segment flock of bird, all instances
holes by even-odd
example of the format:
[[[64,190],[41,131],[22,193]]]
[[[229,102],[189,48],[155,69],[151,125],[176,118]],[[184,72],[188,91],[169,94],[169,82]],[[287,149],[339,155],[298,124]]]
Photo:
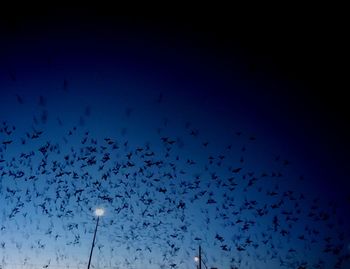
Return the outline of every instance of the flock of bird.
[[[93,213],[94,207],[102,205],[106,210],[106,215],[101,218],[93,260],[93,268],[196,268],[192,258],[197,254],[198,245],[202,246],[204,253],[203,260],[209,266],[221,268],[346,268],[350,263],[348,220],[341,215],[337,201],[330,201],[314,195],[309,190],[294,186],[302,186],[306,180],[301,177],[291,178],[288,174],[293,168],[289,161],[279,156],[271,157],[270,166],[256,168],[250,163],[257,137],[238,131],[232,134],[232,141],[221,148],[214,146],[216,142],[205,138],[193,123],[184,123],[183,128],[172,130],[166,121],[154,131],[154,141],[137,142],[130,140],[126,134],[118,134],[114,137],[94,135],[94,130],[88,130],[87,123],[92,112],[88,106],[85,110],[84,119],[76,126],[66,126],[64,119],[49,109],[50,97],[38,96],[36,105],[38,112],[27,126],[19,126],[1,114],[0,135],[0,197],[1,205],[0,250],[0,268],[85,268],[95,223]],[[26,99],[16,93],[13,97],[14,106],[26,106]],[[165,97],[161,94],[154,102],[160,106]],[[133,111],[128,108],[125,114],[126,122],[132,115]],[[65,135],[58,138],[51,134],[61,132]],[[68,84],[65,80],[63,90],[67,92]],[[53,121],[57,130],[51,131]]]

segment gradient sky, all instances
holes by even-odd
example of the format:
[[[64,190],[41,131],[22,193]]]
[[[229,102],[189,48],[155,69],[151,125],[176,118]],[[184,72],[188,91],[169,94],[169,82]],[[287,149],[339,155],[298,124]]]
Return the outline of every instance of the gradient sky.
[[[350,243],[349,224],[349,184],[347,172],[349,142],[345,125],[345,103],[335,82],[327,93],[321,92],[322,87],[328,87],[334,76],[325,66],[331,63],[326,52],[321,66],[313,45],[318,44],[318,29],[309,37],[305,37],[308,27],[296,34],[302,26],[285,24],[282,32],[271,23],[259,23],[259,18],[248,24],[224,14],[209,18],[203,15],[191,16],[121,16],[85,8],[49,10],[43,13],[30,15],[20,12],[3,20],[2,26],[0,64],[0,176],[1,226],[0,268],[86,268],[95,224],[93,209],[100,205],[106,209],[106,214],[101,220],[92,262],[92,268],[195,268],[194,257],[200,244],[203,248],[206,265],[219,268],[333,268],[340,259],[339,268],[349,268]]]

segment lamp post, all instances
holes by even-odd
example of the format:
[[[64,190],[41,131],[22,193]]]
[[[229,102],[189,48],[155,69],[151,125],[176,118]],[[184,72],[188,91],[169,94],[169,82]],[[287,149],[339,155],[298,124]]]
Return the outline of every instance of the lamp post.
[[[202,269],[202,262],[204,266],[207,269],[208,269],[207,265],[206,264],[202,259],[202,249],[200,245],[198,251],[198,256],[196,256],[195,255],[194,260],[197,264],[197,269]],[[211,267],[211,269],[216,269],[218,268]]]
[[[196,256],[195,255],[194,260],[197,264],[197,269],[201,269],[202,267],[201,268],[202,264],[201,250],[201,246],[199,246],[199,249],[198,256]]]
[[[200,268],[199,267],[198,262],[199,264],[199,258],[200,257],[196,256],[195,255],[194,260],[196,263],[197,264],[196,269]]]
[[[97,217],[96,225],[94,233],[93,241],[92,243],[90,255],[87,269],[90,269],[91,260],[93,251],[95,244],[96,235],[99,222],[100,217],[104,215],[104,209],[102,208],[98,208],[95,210],[95,214]]]

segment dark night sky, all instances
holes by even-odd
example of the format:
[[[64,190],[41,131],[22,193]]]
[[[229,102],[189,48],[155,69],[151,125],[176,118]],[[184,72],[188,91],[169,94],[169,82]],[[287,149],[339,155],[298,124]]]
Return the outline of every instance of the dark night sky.
[[[56,35],[69,36],[88,34],[97,37],[96,50],[100,39],[100,43],[118,39],[144,41],[150,47],[143,49],[152,51],[152,46],[159,46],[160,51],[149,53],[170,54],[175,50],[179,51],[179,57],[185,57],[186,53],[200,57],[204,55],[208,58],[202,65],[207,67],[218,63],[227,73],[236,68],[235,63],[240,62],[245,78],[256,81],[256,77],[270,82],[269,87],[253,89],[248,93],[251,97],[269,102],[277,103],[276,108],[286,119],[284,123],[292,128],[301,124],[305,130],[304,137],[309,143],[312,151],[317,151],[321,144],[328,154],[327,162],[333,162],[339,168],[346,168],[348,162],[349,132],[345,123],[348,112],[344,88],[344,71],[341,65],[346,40],[342,32],[342,16],[336,16],[332,9],[304,7],[302,10],[297,7],[281,7],[281,12],[276,12],[266,7],[259,12],[237,7],[229,9],[205,6],[202,7],[189,6],[185,9],[181,8],[167,9],[163,12],[142,12],[125,16],[121,10],[95,6],[85,6],[77,8],[54,7],[25,9],[13,9],[3,21],[2,26],[4,33],[2,47],[11,47],[17,38],[31,39],[42,38]],[[223,99],[235,97],[235,90],[212,89],[216,95],[221,95]],[[173,64],[176,70],[176,58],[168,59],[167,67]],[[139,56],[146,62],[151,60],[141,52]],[[144,45],[139,44],[134,47],[138,50]],[[211,95],[210,88],[206,93],[197,93]],[[158,62],[160,67],[165,62]],[[281,86],[280,81],[286,82]]]

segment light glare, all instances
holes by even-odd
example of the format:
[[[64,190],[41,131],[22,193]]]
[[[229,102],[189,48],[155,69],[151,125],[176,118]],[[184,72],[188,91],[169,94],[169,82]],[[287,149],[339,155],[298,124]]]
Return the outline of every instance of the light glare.
[[[99,217],[104,215],[104,209],[100,208],[97,208],[95,211],[95,215]]]

